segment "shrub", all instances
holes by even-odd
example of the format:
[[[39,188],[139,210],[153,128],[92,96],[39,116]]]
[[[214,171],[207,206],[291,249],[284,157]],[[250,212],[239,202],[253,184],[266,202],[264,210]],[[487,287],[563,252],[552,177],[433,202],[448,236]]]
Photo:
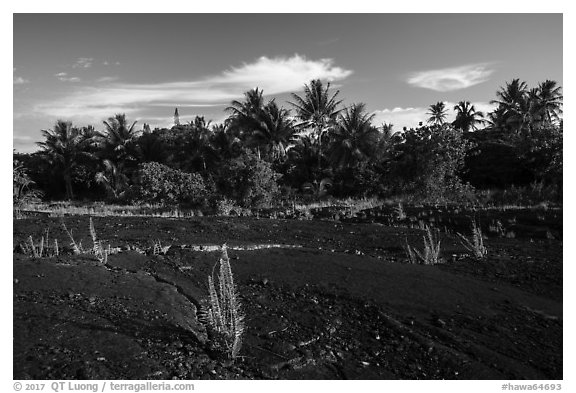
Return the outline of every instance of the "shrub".
[[[224,164],[220,171],[219,175],[218,184],[221,191],[224,195],[236,201],[241,207],[250,208],[265,208],[270,207],[275,198],[279,195],[279,187],[277,181],[282,176],[272,169],[271,164],[259,158],[254,154],[249,152]]]
[[[196,173],[187,173],[156,162],[140,164],[138,172],[138,184],[136,187],[136,199],[142,202],[151,203],[156,203],[172,205],[197,205],[201,204],[206,200],[207,194],[206,186],[202,177]]]
[[[464,164],[464,159],[471,146],[463,137],[461,133],[448,124],[444,126],[424,127],[409,130],[404,133],[401,141],[395,145],[389,167],[389,180],[395,193],[400,194],[410,194],[429,202],[443,202],[448,201],[463,202],[473,197],[473,188],[469,185],[463,183],[459,176]]]

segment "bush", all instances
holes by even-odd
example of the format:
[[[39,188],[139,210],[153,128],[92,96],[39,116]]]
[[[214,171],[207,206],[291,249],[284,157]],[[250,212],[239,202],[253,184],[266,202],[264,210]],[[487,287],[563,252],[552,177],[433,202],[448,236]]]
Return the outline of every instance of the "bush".
[[[174,169],[162,164],[154,162],[148,162],[138,166],[138,181],[135,194],[138,201],[149,203],[157,203],[171,205],[199,205],[205,202],[207,195],[206,185],[202,177],[196,173],[188,173]]]
[[[425,127],[409,130],[404,133],[401,141],[395,145],[389,166],[388,179],[393,193],[400,194],[410,194],[416,197],[429,202],[443,202],[448,201],[463,202],[473,198],[473,188],[468,184],[463,183],[460,177],[460,172],[464,166],[464,159],[472,144],[464,139],[461,132],[448,125],[443,126]]]
[[[277,180],[282,176],[272,169],[271,164],[259,158],[254,153],[246,153],[232,160],[222,166],[219,174],[219,178],[218,182],[219,188],[224,195],[236,201],[241,206],[245,208],[265,208],[270,207],[274,199],[279,193],[279,188]]]

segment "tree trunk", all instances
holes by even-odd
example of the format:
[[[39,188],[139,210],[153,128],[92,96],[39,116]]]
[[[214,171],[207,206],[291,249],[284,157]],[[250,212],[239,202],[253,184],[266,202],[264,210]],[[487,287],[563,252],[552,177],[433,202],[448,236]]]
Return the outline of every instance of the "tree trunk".
[[[68,169],[64,171],[64,176],[65,186],[66,196],[68,200],[72,200],[74,198],[72,184],[71,174],[69,169]]]

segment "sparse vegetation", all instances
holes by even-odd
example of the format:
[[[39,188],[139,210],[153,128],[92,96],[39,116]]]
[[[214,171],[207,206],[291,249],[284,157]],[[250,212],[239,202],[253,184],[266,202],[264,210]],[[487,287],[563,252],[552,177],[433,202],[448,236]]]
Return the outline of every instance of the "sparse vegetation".
[[[49,238],[49,233],[47,229],[46,236],[41,236],[40,240],[36,244],[34,241],[32,236],[29,236],[28,241],[20,244],[20,248],[25,255],[31,256],[35,258],[52,257],[59,255],[60,251],[57,239],[54,239],[52,245],[50,245]]]
[[[107,248],[104,247],[102,243],[98,238],[93,224],[92,217],[90,217],[89,222],[89,231],[92,241],[92,248],[85,250],[82,246],[81,242],[77,243],[71,233],[66,226],[64,221],[62,218],[61,224],[63,229],[68,236],[72,250],[75,255],[86,254],[90,254],[95,255],[98,259],[101,264],[106,264],[108,256],[113,252],[109,244]]]

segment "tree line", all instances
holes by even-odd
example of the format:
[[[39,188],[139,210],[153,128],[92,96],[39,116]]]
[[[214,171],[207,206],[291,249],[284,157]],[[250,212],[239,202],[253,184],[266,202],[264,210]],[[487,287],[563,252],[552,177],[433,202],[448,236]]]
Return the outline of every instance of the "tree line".
[[[31,189],[46,199],[93,200],[133,203],[137,202],[196,205],[213,205],[226,198],[246,207],[269,206],[283,196],[331,194],[338,197],[399,196],[416,200],[439,201],[472,201],[488,197],[488,190],[546,193],[546,199],[561,201],[562,181],[562,90],[556,81],[547,80],[532,88],[518,79],[513,79],[496,92],[494,112],[483,114],[468,101],[461,101],[454,108],[456,115],[454,122],[447,122],[448,109],[443,101],[429,106],[426,121],[416,128],[395,130],[392,124],[374,125],[374,114],[368,113],[363,102],[344,106],[338,91],[320,80],[311,80],[300,94],[293,94],[287,108],[280,106],[275,99],[266,100],[262,89],[256,88],[246,92],[241,100],[232,101],[226,109],[228,116],[222,124],[213,124],[201,116],[181,125],[176,109],[174,127],[150,129],[146,124],[139,128],[123,114],[117,114],[103,122],[103,130],[97,130],[92,126],[75,126],[70,121],[60,120],[50,129],[42,131],[43,141],[38,142],[40,150],[31,154],[14,153],[14,198],[19,200]]]

